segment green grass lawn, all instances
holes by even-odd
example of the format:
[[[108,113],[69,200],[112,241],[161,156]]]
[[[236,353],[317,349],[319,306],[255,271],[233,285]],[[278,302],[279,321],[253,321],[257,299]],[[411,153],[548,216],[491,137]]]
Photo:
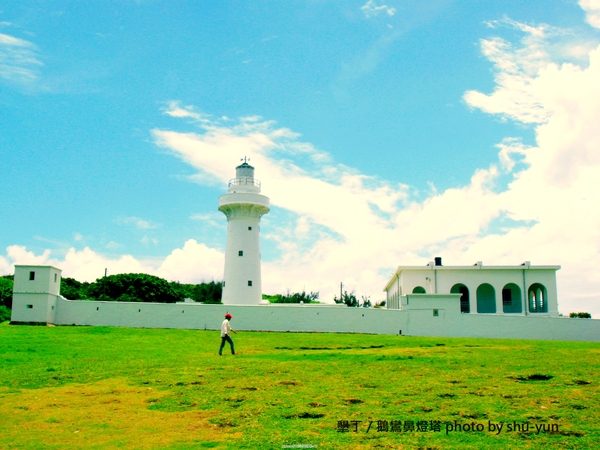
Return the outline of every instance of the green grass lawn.
[[[600,343],[590,343],[306,333],[241,333],[233,335],[239,355],[218,357],[219,333],[212,331],[133,329],[128,328],[12,326],[3,323],[0,327],[0,448],[228,448],[291,448],[302,445],[323,448],[600,448],[600,399],[599,395]]]

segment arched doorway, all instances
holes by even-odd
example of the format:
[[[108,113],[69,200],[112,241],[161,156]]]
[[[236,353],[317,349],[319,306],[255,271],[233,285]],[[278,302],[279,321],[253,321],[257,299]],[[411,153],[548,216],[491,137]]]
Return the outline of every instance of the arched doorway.
[[[513,283],[508,283],[502,290],[502,296],[503,312],[508,314],[513,313],[522,313],[522,307],[521,290],[519,286]]]
[[[425,294],[426,292],[424,288],[420,286],[416,286],[413,290],[412,293],[415,294]]]
[[[547,313],[548,311],[547,291],[544,285],[539,283],[535,283],[530,286],[528,290],[528,294],[529,312],[534,313]]]
[[[460,307],[461,313],[470,313],[470,299],[468,287],[463,284],[458,283],[454,285],[451,289],[450,293],[457,294],[461,294],[460,301]]]
[[[477,313],[482,314],[496,314],[496,307],[495,292],[494,288],[490,284],[484,283],[479,286],[476,293],[477,297]]]

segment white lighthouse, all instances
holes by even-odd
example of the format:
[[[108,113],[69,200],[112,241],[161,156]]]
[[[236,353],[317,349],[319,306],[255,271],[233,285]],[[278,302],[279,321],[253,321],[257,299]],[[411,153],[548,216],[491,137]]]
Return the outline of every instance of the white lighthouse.
[[[250,166],[244,157],[244,163],[236,167],[236,178],[229,181],[229,193],[221,196],[219,200],[219,210],[227,216],[228,224],[222,300],[223,304],[259,305],[262,299],[261,279],[260,230],[259,226],[261,217],[269,212],[269,198],[261,194],[260,182],[254,179],[254,167]]]

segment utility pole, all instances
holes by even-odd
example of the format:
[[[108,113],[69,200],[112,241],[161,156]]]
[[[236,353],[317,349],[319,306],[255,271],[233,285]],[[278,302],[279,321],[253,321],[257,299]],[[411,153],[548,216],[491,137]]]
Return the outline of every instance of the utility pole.
[[[342,289],[342,282],[340,282],[340,302],[343,303],[344,301],[343,302]]]
[[[107,268],[105,268],[105,272],[103,282],[103,297],[107,296],[106,295],[105,293],[106,287],[106,282],[107,272]]]

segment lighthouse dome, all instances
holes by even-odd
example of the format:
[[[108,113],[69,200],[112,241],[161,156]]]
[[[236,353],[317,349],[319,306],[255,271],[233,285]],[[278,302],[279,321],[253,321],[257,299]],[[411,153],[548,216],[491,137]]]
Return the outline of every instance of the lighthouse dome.
[[[244,163],[236,167],[236,178],[254,178],[254,167],[253,167],[246,162],[244,162]]]

